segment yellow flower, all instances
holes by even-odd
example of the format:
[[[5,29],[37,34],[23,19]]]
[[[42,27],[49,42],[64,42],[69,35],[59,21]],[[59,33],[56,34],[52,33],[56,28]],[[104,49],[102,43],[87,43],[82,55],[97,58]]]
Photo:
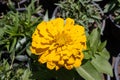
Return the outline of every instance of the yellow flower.
[[[81,25],[76,25],[74,24],[74,20],[70,18],[67,18],[65,21],[61,18],[58,18],[51,20],[47,22],[43,21],[38,25],[36,30],[35,31],[32,36],[32,44],[30,48],[31,52],[34,54],[39,56],[39,62],[44,64],[45,62],[47,66],[47,68],[52,69],[56,68],[55,69],[57,70],[62,67],[64,67],[69,70],[70,70],[75,67],[79,67],[81,64],[84,57],[84,55],[82,51],[86,49],[86,37],[84,27],[80,26]]]

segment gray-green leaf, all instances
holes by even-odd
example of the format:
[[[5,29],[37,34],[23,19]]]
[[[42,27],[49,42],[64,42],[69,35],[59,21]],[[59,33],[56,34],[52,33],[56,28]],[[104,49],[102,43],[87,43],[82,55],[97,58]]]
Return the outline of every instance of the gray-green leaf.
[[[97,68],[93,68],[95,67],[89,62],[87,62],[87,63],[83,65],[78,68],[76,68],[76,70],[80,76],[81,76],[86,80],[102,80],[101,74],[95,69]]]
[[[99,55],[95,55],[95,58],[94,56],[91,62],[92,64],[99,72],[108,74],[112,76],[113,76],[112,69],[112,67],[108,61],[108,60],[103,57]]]

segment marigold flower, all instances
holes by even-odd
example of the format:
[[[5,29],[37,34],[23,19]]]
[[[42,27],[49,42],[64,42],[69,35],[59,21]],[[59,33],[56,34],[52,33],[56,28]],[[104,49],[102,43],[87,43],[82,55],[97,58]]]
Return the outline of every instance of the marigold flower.
[[[82,61],[84,57],[84,55],[82,51],[86,49],[86,37],[84,27],[80,26],[81,25],[76,25],[74,24],[74,20],[70,18],[68,18],[64,21],[65,20],[61,18],[57,18],[52,20],[51,20],[47,22],[46,21],[42,21],[37,27],[35,31],[32,36],[32,44],[30,48],[31,52],[34,54],[39,56],[39,60],[37,60],[41,63],[46,63],[47,67],[47,68],[51,69],[51,70],[55,68],[57,70],[62,67],[64,67],[69,70],[70,70],[74,67],[78,67],[80,66]]]

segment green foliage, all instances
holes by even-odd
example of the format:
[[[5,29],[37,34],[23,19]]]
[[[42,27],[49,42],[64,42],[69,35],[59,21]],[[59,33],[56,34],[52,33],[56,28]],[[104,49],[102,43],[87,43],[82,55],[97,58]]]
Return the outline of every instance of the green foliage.
[[[84,79],[89,80],[102,80],[102,75],[103,73],[108,74],[112,76],[113,76],[112,69],[112,68],[108,60],[109,60],[110,57],[108,52],[105,47],[106,43],[106,40],[105,42],[101,42],[100,39],[100,32],[99,28],[95,28],[97,29],[94,29],[88,37],[87,46],[88,50],[84,51],[86,63],[84,64],[78,68],[76,68],[77,71]],[[107,65],[107,70],[106,68]]]
[[[88,62],[86,63],[82,66],[76,69],[79,74],[86,80],[102,80],[102,76],[101,75],[91,63],[92,62]]]
[[[95,55],[95,57],[93,57],[91,62],[94,67],[101,73],[109,74],[109,75],[113,76],[112,72],[112,68],[109,62],[107,61],[109,60],[107,60],[103,57],[99,55]],[[107,68],[104,67],[108,66],[107,67]],[[101,66],[102,65],[104,66]]]
[[[21,13],[15,10],[14,6],[12,6],[12,2],[9,0],[10,1],[9,4],[11,4],[12,7],[11,11],[10,11],[0,19],[0,52],[0,80],[30,80],[31,73],[29,63],[30,65],[30,55],[29,51],[28,51],[31,40],[31,36],[34,30],[39,22],[40,20],[41,22],[42,17],[37,17],[32,14],[36,13],[36,12],[41,10],[41,6],[37,8],[35,8],[34,2],[33,0],[29,6],[28,4],[27,10]]]
[[[8,60],[3,60],[3,63],[1,63],[0,68],[0,80],[30,80],[26,78],[29,78],[27,77],[28,75],[29,77],[30,76],[30,72],[28,72],[29,69],[25,69],[25,67],[21,66],[17,66],[19,65],[15,66],[17,64],[12,65],[14,66],[9,65],[10,64],[6,61]],[[26,73],[27,71],[27,76]],[[25,76],[26,76],[26,77],[23,77]]]
[[[64,19],[65,18],[69,17],[75,19],[76,23],[77,23],[83,26],[89,31],[89,29],[88,28],[92,26],[93,27],[100,27],[101,26],[100,21],[101,19],[100,12],[99,8],[95,6],[96,5],[91,2],[94,1],[99,1],[97,0],[91,0],[93,1],[89,0],[67,0],[59,2],[59,4],[56,4],[61,8],[60,13],[61,11],[61,15]],[[93,26],[95,24],[98,26]]]

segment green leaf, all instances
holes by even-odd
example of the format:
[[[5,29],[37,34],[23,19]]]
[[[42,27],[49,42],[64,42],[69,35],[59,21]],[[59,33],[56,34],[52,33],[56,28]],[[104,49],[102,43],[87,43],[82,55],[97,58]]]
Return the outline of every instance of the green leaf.
[[[91,17],[94,19],[101,19],[101,17],[100,16],[96,16],[92,15]]]
[[[29,5],[27,9],[27,15],[28,13],[27,18],[27,24],[30,24],[31,15],[32,15],[31,11],[31,7]]]
[[[105,48],[107,41],[105,41],[101,43],[101,41],[98,48],[98,51],[101,51]]]
[[[31,73],[29,69],[26,69],[23,75],[22,76],[22,80],[31,80],[29,78]]]
[[[89,62],[86,63],[78,68],[76,68],[76,70],[80,76],[81,76],[86,80],[102,80],[102,76],[101,75],[96,69],[97,68],[93,68],[95,67]]]
[[[0,28],[0,40],[1,38],[4,34],[4,28]]]
[[[35,10],[35,5],[34,7],[35,0],[32,0],[28,7],[27,8],[27,21],[28,19],[27,24],[30,25],[31,24],[30,21],[31,21],[31,17]]]
[[[95,58],[94,56],[91,62],[92,64],[99,72],[107,74],[111,76],[113,76],[112,69],[112,67],[108,61],[109,60],[107,60],[103,57],[99,55],[95,55]]]
[[[90,59],[92,55],[91,56],[90,51],[83,51],[84,55],[84,59]]]
[[[10,53],[14,50],[16,45],[17,39],[18,38],[14,38],[12,44],[10,48]]]
[[[13,10],[14,11],[15,11],[15,7],[12,1],[10,0],[8,0],[8,5],[9,9]]]
[[[27,53],[30,57],[32,53],[31,52],[29,48],[29,46],[26,50]]]
[[[42,6],[41,5],[37,7],[35,11],[35,13],[36,13],[42,9]]]
[[[99,32],[98,28],[97,28],[93,30],[88,38],[88,39],[90,46],[91,52],[92,50],[94,54],[95,53],[97,49],[99,41],[100,41],[100,30]]]
[[[115,7],[116,3],[112,2],[108,4],[107,4],[104,9],[105,14],[106,13],[110,11]]]
[[[90,43],[91,48],[92,47],[93,47],[95,43],[96,45],[96,41],[97,43],[99,38],[100,40],[99,36],[100,38],[100,33],[98,32],[98,28],[94,29],[91,33],[89,37],[91,45]]]
[[[15,22],[14,24],[15,28],[14,26],[14,30],[17,34],[19,22],[19,15],[18,11],[15,15],[14,17],[13,15],[14,19],[14,23]]]
[[[106,48],[105,48],[100,52],[98,53],[107,60],[109,60],[110,56],[110,53],[108,52]]]

